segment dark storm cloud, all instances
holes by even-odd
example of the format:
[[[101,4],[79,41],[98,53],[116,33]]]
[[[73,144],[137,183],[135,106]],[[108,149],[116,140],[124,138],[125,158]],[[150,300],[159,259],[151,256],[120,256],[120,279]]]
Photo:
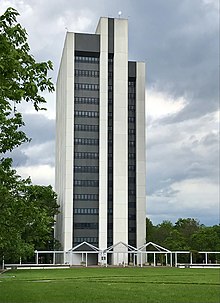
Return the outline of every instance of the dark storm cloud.
[[[148,132],[147,149],[147,192],[149,196],[155,194],[161,195],[161,192],[168,193],[170,186],[174,183],[189,179],[206,178],[210,180],[210,182],[217,183],[219,178],[219,132],[212,132],[213,124],[215,123],[213,117],[206,116],[198,120],[193,120],[190,122],[183,122],[173,127],[173,125],[165,125],[162,127],[158,124],[152,125],[150,131]]]
[[[49,165],[52,167],[54,167],[55,163],[55,143],[54,141],[50,141],[43,144],[37,145],[31,145],[25,150],[24,151],[28,156],[27,163],[26,161],[26,166],[39,165]]]
[[[124,17],[128,17],[130,38],[129,49],[131,58],[147,61],[147,88],[154,87],[159,91],[163,91],[169,94],[175,98],[184,96],[188,102],[187,106],[178,114],[168,118],[166,122],[176,122],[195,117],[199,117],[209,112],[215,111],[219,105],[219,23],[218,10],[212,5],[205,4],[200,0],[185,0],[181,1],[177,0],[168,0],[144,1],[139,1],[134,7],[134,1],[121,1],[121,9],[125,8]],[[119,8],[118,2],[113,1],[113,7],[111,11],[116,13]]]
[[[216,149],[216,154],[218,151],[219,137],[219,133],[211,133],[207,135],[203,138],[202,142],[203,140],[203,144],[207,146],[207,147],[209,146],[213,146],[213,144]]]
[[[147,214],[150,219],[152,220],[155,225],[160,223],[165,220],[168,220],[174,223],[180,218],[194,218],[199,220],[201,224],[208,225],[206,226],[218,225],[219,223],[219,219],[215,208],[200,208],[198,209],[197,207],[193,208],[187,208],[182,205],[178,208],[176,207],[172,204],[170,204],[166,201],[159,201],[156,199],[154,200],[150,198],[149,201],[149,207],[151,211],[151,212]],[[156,203],[158,206],[156,209],[154,206]]]
[[[142,45],[138,52],[139,56],[147,60],[148,80],[148,87],[153,85],[160,91],[164,91],[174,97],[179,97],[183,96],[188,100],[188,105],[178,114],[172,117],[173,121],[179,121],[203,115],[205,113],[215,111],[218,107],[218,99],[219,83],[218,79],[219,69],[219,54],[218,41],[219,37],[218,12],[210,6],[204,5],[202,1],[172,1],[143,1],[138,17],[134,20],[133,15],[130,26],[132,33],[132,41],[131,48],[135,50],[135,45]]]
[[[109,2],[97,0],[91,1],[86,0],[78,2],[74,1],[60,0],[54,1],[52,8],[49,1],[44,1],[43,5],[37,5],[36,0],[29,1],[37,15],[47,24],[48,39],[41,39],[42,48],[38,49],[38,56],[42,55],[45,60],[45,54],[54,61],[55,70],[53,75],[55,80],[62,50],[66,27],[71,31],[77,31],[76,27],[82,18],[89,18],[91,22],[85,23],[84,31],[94,32],[100,16],[118,17],[118,11],[122,11],[122,17],[129,19],[129,53],[130,59],[144,60],[147,64],[147,88],[153,87],[174,97],[185,97],[189,104],[178,114],[170,117],[163,122],[176,122],[194,117],[199,117],[205,113],[214,111],[218,108],[219,74],[219,24],[218,11],[214,4],[207,4],[201,0],[158,0],[150,1],[140,0],[136,2],[129,0],[114,1]],[[44,30],[39,24],[38,19],[36,19],[39,29],[39,36]],[[63,28],[58,28],[61,18]]]
[[[187,103],[181,111],[160,120],[148,119],[147,140],[147,214],[158,223],[165,219],[171,219],[175,221],[180,217],[198,217],[202,223],[207,224],[216,222],[216,207],[210,206],[211,201],[215,201],[217,197],[212,197],[212,189],[204,207],[198,204],[200,197],[200,188],[194,196],[190,206],[185,206],[183,202],[188,200],[187,191],[185,201],[174,200],[181,192],[172,186],[178,182],[186,182],[190,179],[196,180],[200,179],[205,180],[209,184],[217,183],[219,178],[218,174],[218,134],[213,132],[212,116],[206,114],[215,111],[218,107],[219,93],[219,24],[218,9],[212,4],[204,4],[205,0],[136,0],[115,0],[109,1],[96,0],[92,1],[84,0],[55,0],[51,6],[51,1],[39,0],[30,0],[26,2],[32,8],[33,12],[30,18],[26,18],[24,25],[28,31],[32,50],[38,61],[51,59],[54,63],[53,79],[55,80],[61,56],[66,28],[70,31],[77,31],[94,32],[100,16],[117,17],[118,11],[122,11],[122,17],[129,19],[129,59],[134,60],[142,60],[147,62],[147,89],[150,94],[150,90],[164,93],[173,99],[183,97]],[[32,142],[28,145],[23,145],[21,150],[17,154],[17,162],[27,165],[47,163],[53,166],[54,160],[54,139],[55,133],[54,120],[50,120],[38,114],[25,116],[27,136],[32,137]],[[23,0],[17,5],[23,8]]]
[[[54,167],[55,155],[55,120],[49,119],[43,115],[39,113],[35,114],[24,114],[25,127],[25,131],[28,137],[31,138],[31,142],[22,146],[21,147],[22,151],[27,155],[27,160],[25,166],[43,164],[48,164]]]
[[[36,114],[27,114],[23,115],[25,123],[25,127],[23,129],[28,137],[32,140],[28,143],[23,144],[19,147],[15,149],[12,153],[7,153],[6,156],[13,158],[13,165],[16,167],[34,165],[42,164],[46,164],[54,166],[55,156],[55,120],[49,119],[43,115],[38,113]]]
[[[131,59],[137,59],[147,61],[147,88],[154,86],[159,91],[163,91],[175,97],[186,97],[189,103],[179,114],[170,118],[171,122],[183,120],[199,116],[205,113],[214,111],[218,106],[219,94],[219,13],[216,5],[210,3],[206,5],[204,0],[153,0],[139,0],[135,2],[131,0],[112,1],[110,2],[98,0],[91,1],[85,0],[79,1],[59,0],[53,1],[53,5],[48,1],[30,0],[25,4],[33,9],[31,20],[26,20],[24,25],[28,28],[34,27],[35,36],[30,35],[30,40],[34,47],[37,58],[45,60],[52,59],[54,63],[54,69],[53,78],[56,79],[66,28],[70,31],[77,31],[77,24],[84,18],[90,21],[82,29],[89,32],[94,32],[100,16],[118,17],[118,11],[122,11],[122,17],[129,19],[129,53]],[[18,9],[24,7],[23,2],[17,2]]]
[[[9,157],[13,159],[13,166],[15,167],[22,166],[26,165],[28,158],[28,157],[21,149],[17,148],[18,149],[14,149],[13,152],[9,153],[7,153],[6,152],[5,157]]]
[[[29,138],[31,138],[32,145],[44,143],[53,140],[51,141],[55,140],[55,120],[53,119],[49,119],[43,115],[39,114],[41,113],[37,113],[35,114],[27,114],[23,115],[24,120],[25,124],[25,132]]]

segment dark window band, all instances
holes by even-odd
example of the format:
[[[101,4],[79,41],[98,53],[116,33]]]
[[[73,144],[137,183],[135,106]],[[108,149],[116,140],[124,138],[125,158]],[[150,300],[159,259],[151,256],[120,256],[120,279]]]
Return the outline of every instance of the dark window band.
[[[98,125],[94,125],[80,124],[75,124],[74,126],[74,130],[79,131],[92,131],[97,132],[99,131],[99,127]]]
[[[74,194],[73,196],[74,200],[89,200],[98,201],[99,195],[97,194]]]
[[[99,181],[97,180],[74,180],[74,186],[90,187],[98,187],[99,183]]]
[[[98,173],[99,171],[99,167],[97,166],[74,166],[74,172],[79,173]]]
[[[87,97],[74,97],[74,100],[76,104],[99,104],[99,98]]]
[[[99,209],[97,208],[74,208],[74,214],[83,215],[95,215],[99,214]]]
[[[99,143],[99,139],[82,138],[75,138],[74,141],[75,144],[80,145],[98,145]]]
[[[95,70],[85,70],[75,69],[75,76],[86,77],[99,77],[99,71]]]
[[[74,158],[77,159],[98,159],[99,155],[98,153],[92,152],[75,152],[74,154]]]
[[[99,112],[95,111],[74,111],[74,115],[75,117],[90,118],[90,117],[93,118],[99,117]]]
[[[99,89],[99,85],[97,84],[79,83],[75,83],[74,86],[76,90],[83,90],[98,91]]]
[[[97,57],[93,57],[79,56],[75,56],[75,62],[86,63],[99,63],[99,58]]]

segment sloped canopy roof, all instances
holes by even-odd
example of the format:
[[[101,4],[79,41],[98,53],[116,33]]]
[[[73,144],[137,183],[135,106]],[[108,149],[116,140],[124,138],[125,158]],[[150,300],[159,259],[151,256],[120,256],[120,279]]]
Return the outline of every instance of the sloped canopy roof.
[[[151,246],[153,246],[154,249],[161,252],[166,252],[171,253],[171,251],[159,245],[152,242],[149,242],[143,245],[138,248],[139,251],[142,251]]]
[[[103,251],[104,253],[112,251],[117,247],[123,249],[125,248],[125,250],[117,251],[120,252],[126,252],[137,251],[137,248],[134,247],[121,241],[117,243],[111,246],[110,246],[104,250]]]
[[[93,245],[89,243],[84,241],[84,242],[81,243],[69,250],[68,251],[68,252],[79,251],[79,252],[84,251],[82,252],[87,251],[97,251],[97,252],[101,251],[100,249]]]

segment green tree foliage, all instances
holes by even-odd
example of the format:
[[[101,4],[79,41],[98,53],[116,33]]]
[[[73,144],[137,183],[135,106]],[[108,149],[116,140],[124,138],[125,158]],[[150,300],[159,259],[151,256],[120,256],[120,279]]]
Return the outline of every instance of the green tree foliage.
[[[39,234],[40,227],[41,229],[40,223],[41,224],[40,220],[34,225],[29,226],[26,232],[25,236],[28,243],[31,238],[35,237],[35,249],[42,250],[52,250],[55,248],[59,247],[59,243],[53,238],[54,218],[59,212],[59,207],[57,203],[57,194],[53,191],[52,186],[47,186],[31,185],[27,187],[26,195],[29,201],[39,209],[44,211],[45,215],[43,219],[45,227]]]
[[[29,178],[25,180],[20,177],[12,167],[12,159],[8,158],[4,158],[4,154],[25,142],[29,141],[24,131],[20,128],[24,126],[22,114],[15,110],[16,104],[23,102],[31,102],[36,110],[42,110],[46,101],[42,95],[42,92],[47,91],[51,92],[55,89],[51,80],[48,76],[48,72],[52,69],[52,65],[51,61],[38,63],[30,53],[30,49],[27,40],[27,34],[25,30],[17,21],[18,12],[12,8],[8,8],[4,14],[0,17],[0,259],[4,256],[6,262],[17,262],[20,256],[24,259],[33,254],[34,249],[38,248],[43,249],[45,248],[50,249],[54,247],[53,233],[54,217],[58,212],[58,206],[56,200],[56,195],[50,186],[40,186],[32,185]]]
[[[50,93],[54,90],[54,86],[51,80],[48,76],[48,71],[52,69],[52,65],[51,61],[38,63],[30,53],[30,49],[27,40],[27,34],[24,28],[23,29],[16,19],[19,14],[14,8],[8,8],[4,14],[0,18],[0,153],[4,153],[8,151],[12,151],[14,147],[18,146],[23,143],[28,141],[26,134],[19,128],[24,125],[21,113],[13,112],[14,106],[16,103],[20,103],[24,101],[33,103],[34,108],[37,110],[43,109],[42,104],[46,103],[45,98],[40,94],[47,89]]]
[[[47,247],[51,240],[51,233],[53,229],[54,217],[58,212],[58,206],[56,202],[56,195],[50,186],[35,186],[30,184],[30,179],[21,179],[21,177],[17,175],[15,170],[11,168],[11,159],[5,159],[0,166],[0,223],[0,257],[4,256],[7,261],[17,261],[20,256],[24,259],[33,254],[34,249]]]
[[[182,218],[178,219],[174,225],[169,221],[164,221],[160,224],[154,226],[148,217],[146,221],[147,235],[146,240],[154,242],[170,250],[183,250],[181,251],[187,250],[194,251],[194,254],[199,251],[220,251],[220,225],[215,225],[211,227],[207,227],[199,223],[199,221],[193,218]]]
[[[193,244],[192,246],[195,250],[200,251],[216,251],[216,250],[220,251],[220,240],[216,231],[214,227],[201,227],[198,231],[191,236],[191,241]]]
[[[154,227],[153,224],[149,218],[146,218],[146,242],[148,242],[153,241],[152,236]]]
[[[158,243],[155,240],[157,239],[159,242],[159,244],[165,243],[163,242],[169,237],[171,232],[172,232],[173,228],[173,225],[171,221],[165,220],[160,224],[155,227],[154,231],[154,235],[153,237],[155,242]]]
[[[192,236],[193,234],[199,230],[201,226],[198,220],[191,218],[179,218],[175,224],[176,229],[186,238],[188,238]]]
[[[171,250],[188,250],[189,248],[187,244],[187,242],[183,235],[177,230],[174,227],[172,231],[170,231],[170,232],[166,239],[165,239],[163,243],[165,247],[169,248]]]

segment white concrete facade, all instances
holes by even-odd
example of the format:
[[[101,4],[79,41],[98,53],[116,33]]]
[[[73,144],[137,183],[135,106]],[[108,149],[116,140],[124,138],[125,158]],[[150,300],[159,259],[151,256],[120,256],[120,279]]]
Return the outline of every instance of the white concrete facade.
[[[99,127],[99,191],[99,248],[104,249],[107,245],[107,215],[108,211],[107,206],[107,187],[108,169],[107,165],[108,161],[108,135],[107,137],[108,129],[108,18],[100,18],[100,20],[95,33],[100,34],[100,60],[99,83],[100,87],[99,96],[100,100],[99,109],[100,114]]]
[[[74,165],[73,160],[74,145],[73,147],[74,123],[74,45],[74,33],[67,33],[57,81],[56,124],[56,155],[55,178],[55,189],[58,195],[58,203],[60,206],[60,211],[61,215],[58,215],[55,230],[55,236],[61,243],[65,251],[72,247],[73,227],[73,167]]]
[[[61,242],[63,250],[67,251],[73,247],[74,228],[73,221],[74,170],[74,84],[75,80],[74,73],[75,39],[74,33],[67,33],[57,83],[57,99],[56,152],[56,190],[61,212],[58,216],[55,231],[56,238]],[[114,102],[113,111],[113,245],[119,242],[129,244],[128,213],[128,127],[128,21],[124,19],[114,19],[114,32],[113,41],[114,49],[113,72],[113,98]],[[108,80],[109,30],[109,18],[100,18],[95,35],[100,35],[99,66],[99,175],[99,210],[98,247],[103,251],[108,245],[108,118]],[[145,243],[146,194],[145,157],[145,64],[137,61],[136,66],[136,243],[137,248]],[[128,263],[128,257],[125,253],[117,255],[113,253],[113,263]],[[116,246],[115,251],[120,248]]]
[[[127,20],[115,19],[114,22],[114,81],[113,85],[114,99],[114,122],[113,130],[114,128],[113,141],[113,169],[114,173],[113,184],[113,245],[121,241],[128,244],[128,24]],[[123,261],[127,263],[126,260],[117,260],[117,262],[122,263]]]
[[[137,62],[137,67],[136,74],[137,72],[136,81],[136,200],[136,213],[137,243],[137,247],[139,247],[145,243],[146,239],[146,158],[145,135],[145,63],[141,62]]]

